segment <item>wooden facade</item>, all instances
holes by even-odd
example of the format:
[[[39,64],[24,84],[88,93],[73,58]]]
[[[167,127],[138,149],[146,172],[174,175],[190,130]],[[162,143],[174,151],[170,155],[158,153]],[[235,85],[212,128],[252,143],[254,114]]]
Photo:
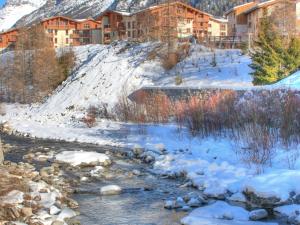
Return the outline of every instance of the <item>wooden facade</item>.
[[[41,21],[40,24],[44,29],[50,41],[54,47],[60,47],[75,46],[91,44],[98,44],[102,43],[101,36],[101,23],[90,18],[89,19],[77,20],[62,16],[56,16]],[[0,33],[0,51],[8,47],[13,47],[14,43],[17,41],[18,31],[19,30],[15,29]]]
[[[18,31],[17,29],[11,29],[13,30],[9,30],[5,32],[0,33],[0,51],[6,49],[4,48],[13,47],[17,39]]]
[[[109,43],[114,40],[126,39],[139,41],[150,40],[154,40],[167,41],[168,38],[178,38],[195,37],[199,39],[202,39],[208,35],[208,25],[211,15],[208,14],[181,2],[175,2],[168,4],[162,4],[145,9],[134,13],[130,13],[110,10],[105,12],[99,17],[96,19],[102,22],[104,43]]]
[[[226,14],[228,18],[228,35],[231,36],[241,37],[244,42],[246,41],[251,45],[252,40],[256,38],[258,34],[261,18],[267,16],[271,18],[274,24],[278,29],[278,31],[284,35],[296,35],[294,34],[300,35],[300,0],[270,0],[262,2],[258,1],[254,1],[235,7],[227,12]]]
[[[92,19],[75,20],[70,18],[61,16],[56,16],[58,17],[53,17],[42,21],[41,23],[49,36],[49,40],[53,43],[55,47],[76,46],[90,44],[102,43],[100,38],[101,34],[101,23]]]

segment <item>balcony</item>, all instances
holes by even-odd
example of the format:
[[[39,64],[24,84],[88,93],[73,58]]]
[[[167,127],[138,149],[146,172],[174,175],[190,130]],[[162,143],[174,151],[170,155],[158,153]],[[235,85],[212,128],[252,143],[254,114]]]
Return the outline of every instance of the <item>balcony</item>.
[[[81,38],[86,39],[90,39],[91,37],[91,35],[87,34],[73,33],[70,35],[70,38],[76,39]]]
[[[104,42],[103,40],[104,44],[108,44],[111,43],[111,38],[109,37],[104,37]]]
[[[47,28],[45,29],[55,29],[53,30],[58,29],[70,29],[71,25],[67,25],[59,24],[55,25],[57,24],[54,25],[50,24],[52,25],[47,25]]]

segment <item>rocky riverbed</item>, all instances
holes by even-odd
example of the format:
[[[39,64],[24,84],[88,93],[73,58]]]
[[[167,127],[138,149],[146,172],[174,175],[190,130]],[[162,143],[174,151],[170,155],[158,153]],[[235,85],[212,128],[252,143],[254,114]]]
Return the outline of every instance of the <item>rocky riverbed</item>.
[[[6,181],[2,183],[7,189],[1,192],[0,197],[7,200],[1,202],[0,220],[4,225],[7,220],[12,224],[47,224],[51,225],[68,224],[131,224],[180,224],[180,220],[191,208],[201,205],[203,202],[197,202],[195,198],[202,199],[201,193],[189,187],[179,187],[185,182],[179,179],[178,181],[167,179],[151,172],[151,165],[154,161],[154,157],[150,153],[145,154],[142,149],[136,148],[133,152],[119,149],[74,143],[69,143],[37,140],[7,135],[2,135],[2,149],[4,149],[5,160],[1,168],[3,181],[5,173]],[[166,203],[172,200],[176,202],[176,210],[168,210],[163,207],[171,209]],[[16,178],[19,182],[10,182]],[[187,202],[182,205],[181,199]],[[19,196],[16,200],[13,196]]]

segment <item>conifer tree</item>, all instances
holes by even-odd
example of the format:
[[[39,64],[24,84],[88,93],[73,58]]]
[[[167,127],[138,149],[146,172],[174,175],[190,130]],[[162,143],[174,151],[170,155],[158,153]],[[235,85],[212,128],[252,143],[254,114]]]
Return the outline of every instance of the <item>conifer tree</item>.
[[[286,75],[288,75],[294,72],[299,69],[300,65],[300,39],[296,37],[293,37],[290,41],[288,47],[284,60],[285,60],[285,63]]]
[[[253,79],[253,83],[256,85],[268,84],[273,83],[280,79],[284,77],[285,73],[284,72],[284,58],[285,52],[283,42],[279,34],[275,30],[271,21],[270,22],[270,18],[265,15],[261,20],[259,32],[257,40],[255,42],[255,50],[252,56],[252,64],[249,66],[255,71],[252,73]]]

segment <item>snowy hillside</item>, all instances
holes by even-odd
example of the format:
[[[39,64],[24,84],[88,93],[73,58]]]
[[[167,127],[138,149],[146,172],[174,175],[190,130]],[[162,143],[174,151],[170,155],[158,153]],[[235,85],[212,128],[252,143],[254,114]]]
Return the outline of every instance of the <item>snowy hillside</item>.
[[[272,85],[270,85],[271,87],[280,88],[299,89],[298,90],[300,89],[300,71],[298,71],[293,74],[282,80]]]
[[[151,60],[146,60],[149,54],[158,43],[152,43],[136,44],[129,46],[124,42],[116,46],[108,46],[100,45],[77,47],[75,50],[77,57],[77,68],[71,78],[66,81],[42,107],[38,109],[40,113],[66,113],[66,109],[74,106],[78,111],[87,108],[91,105],[98,105],[101,103],[105,103],[112,107],[118,101],[118,97],[124,93],[127,95],[143,86],[175,86],[175,76],[179,74],[183,77],[183,82],[179,87],[191,87],[216,86],[222,87],[226,86],[235,87],[252,87],[249,65],[250,59],[246,56],[242,56],[238,50],[220,50],[215,53],[217,66],[210,66],[214,53],[198,45],[194,45],[191,51],[191,55],[181,62],[175,68],[168,72],[163,69],[159,59]]]
[[[10,28],[21,18],[24,16],[29,14],[42,6],[46,3],[46,0],[7,0],[7,3],[2,7],[4,8],[0,8],[0,31],[9,29]]]

